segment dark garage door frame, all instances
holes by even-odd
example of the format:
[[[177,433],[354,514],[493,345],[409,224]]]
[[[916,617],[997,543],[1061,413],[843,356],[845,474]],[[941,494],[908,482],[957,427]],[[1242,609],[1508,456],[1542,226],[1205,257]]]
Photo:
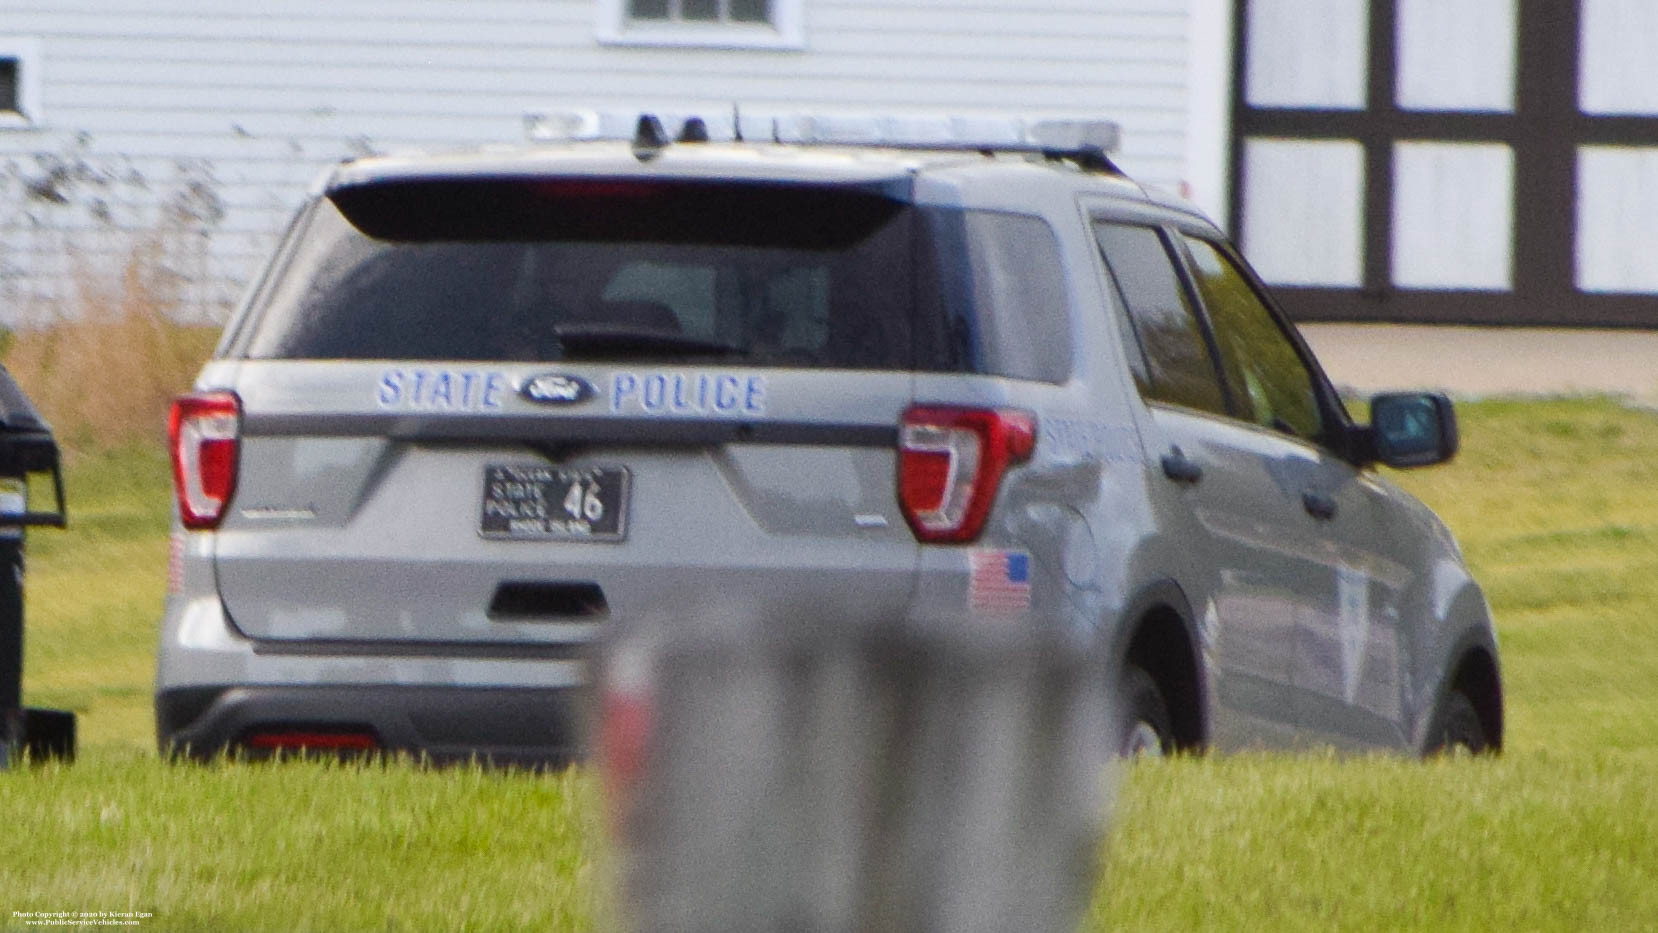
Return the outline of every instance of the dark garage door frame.
[[[1274,286],[1274,294],[1292,317],[1305,321],[1376,321],[1475,324],[1658,327],[1658,296],[1580,292],[1575,285],[1576,183],[1578,147],[1586,145],[1658,145],[1658,118],[1584,115],[1578,110],[1580,3],[1557,0],[1517,0],[1516,103],[1513,113],[1419,112],[1396,107],[1396,0],[1370,0],[1365,110],[1306,109],[1250,106],[1245,98],[1247,7],[1251,0],[1235,0],[1230,229],[1242,230],[1245,185],[1243,143],[1250,137],[1357,140],[1364,148],[1363,285],[1359,288]],[[1393,144],[1407,140],[1505,143],[1513,149],[1514,175],[1512,290],[1501,292],[1404,289],[1392,286]]]

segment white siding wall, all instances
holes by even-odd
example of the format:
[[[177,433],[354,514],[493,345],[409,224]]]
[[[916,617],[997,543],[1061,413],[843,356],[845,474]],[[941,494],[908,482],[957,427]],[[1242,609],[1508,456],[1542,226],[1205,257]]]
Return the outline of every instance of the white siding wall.
[[[1174,187],[1182,180],[1188,133],[1188,0],[804,0],[805,46],[800,52],[604,46],[595,39],[597,0],[284,0],[260,11],[219,0],[0,0],[0,37],[38,37],[41,110],[37,126],[0,129],[0,322],[18,322],[65,294],[65,281],[118,269],[141,231],[169,226],[156,202],[170,199],[199,216],[174,221],[160,248],[190,301],[214,315],[235,297],[321,165],[363,151],[522,141],[522,116],[564,106],[725,106],[731,101],[774,107],[920,112],[1101,111],[1120,121],[1125,132],[1121,163],[1144,181]],[[71,180],[53,187],[68,205],[28,195],[56,157],[74,169]]]

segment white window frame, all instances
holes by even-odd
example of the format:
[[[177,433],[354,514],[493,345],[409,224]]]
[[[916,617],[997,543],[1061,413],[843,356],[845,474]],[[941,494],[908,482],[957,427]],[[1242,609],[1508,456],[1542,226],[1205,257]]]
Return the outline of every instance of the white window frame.
[[[40,100],[41,43],[38,37],[14,36],[0,36],[0,59],[11,59],[17,61],[17,109],[0,109],[0,129],[31,129],[39,126],[42,119]]]
[[[800,50],[805,48],[803,0],[771,0],[771,24],[680,22],[647,22],[630,20],[627,15],[627,0],[599,0],[595,34],[600,44],[623,46],[689,47],[776,50]]]

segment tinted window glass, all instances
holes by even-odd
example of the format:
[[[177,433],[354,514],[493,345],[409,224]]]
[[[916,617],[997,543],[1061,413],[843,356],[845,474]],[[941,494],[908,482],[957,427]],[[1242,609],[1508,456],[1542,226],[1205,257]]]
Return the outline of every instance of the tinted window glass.
[[[936,267],[932,253],[916,248],[917,211],[890,199],[853,190],[541,181],[487,180],[479,182],[403,183],[349,189],[318,205],[284,274],[264,298],[263,315],[245,351],[254,358],[552,360],[609,358],[714,359],[768,365],[906,369],[957,368],[942,335],[913,335],[916,319],[937,330],[944,326],[935,289],[917,290],[913,278]]]
[[[1147,363],[1149,384],[1141,384],[1142,394],[1151,399],[1215,413],[1225,413],[1225,403],[1213,360],[1160,233],[1153,228],[1101,222],[1095,226],[1096,236],[1129,315]]]
[[[483,360],[640,359],[721,361],[765,366],[978,372],[1062,382],[1070,370],[1066,306],[1054,233],[1038,218],[916,207],[864,189],[809,186],[680,183],[603,179],[483,179],[391,182],[339,190],[310,210],[284,265],[255,299],[252,325],[233,351],[255,358]]]
[[[1311,439],[1322,435],[1323,422],[1315,381],[1292,342],[1232,260],[1210,242],[1187,237],[1194,264],[1199,292],[1209,315],[1226,373],[1246,417],[1254,423]]]

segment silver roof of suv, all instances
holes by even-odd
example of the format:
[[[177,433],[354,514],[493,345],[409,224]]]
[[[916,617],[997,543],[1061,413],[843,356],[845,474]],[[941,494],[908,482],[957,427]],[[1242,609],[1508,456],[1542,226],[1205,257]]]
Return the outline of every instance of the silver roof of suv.
[[[773,129],[761,138],[733,136],[730,118],[708,124],[705,140],[672,142],[661,129],[665,122],[655,116],[579,111],[527,119],[529,134],[539,145],[491,146],[462,151],[401,153],[353,159],[330,168],[314,185],[315,194],[366,184],[427,178],[477,178],[538,175],[687,178],[815,184],[875,184],[949,172],[965,185],[970,179],[956,170],[995,170],[998,184],[1007,184],[1006,168],[1045,166],[1056,171],[1029,173],[1030,178],[1069,178],[1077,185],[1200,216],[1188,202],[1129,180],[1108,158],[1118,139],[1117,125],[1100,119],[1001,120],[982,118],[829,118],[800,115],[764,118]],[[686,117],[667,119],[684,137]],[[744,114],[744,129],[760,123]]]

